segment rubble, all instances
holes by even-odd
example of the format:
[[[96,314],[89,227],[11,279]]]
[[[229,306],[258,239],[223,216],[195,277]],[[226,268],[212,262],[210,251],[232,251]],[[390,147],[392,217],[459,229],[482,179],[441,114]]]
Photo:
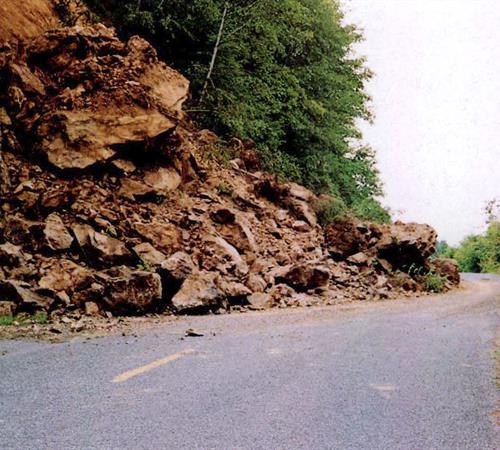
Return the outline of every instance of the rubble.
[[[252,142],[235,139],[227,145],[236,157],[228,164],[205,158],[223,144],[212,131],[196,129],[181,108],[188,95],[188,80],[160,61],[149,43],[135,36],[124,44],[104,25],[88,25],[42,31],[21,44],[15,41],[0,49],[0,276],[0,305],[3,311],[48,311],[56,317],[76,315],[69,325],[74,332],[84,331],[92,317],[111,318],[115,315],[160,312],[186,314],[329,304],[351,300],[393,298],[422,289],[411,267],[445,273],[453,283],[459,282],[458,272],[451,262],[428,261],[435,249],[436,235],[431,226],[414,224],[377,225],[350,218],[339,218],[324,229],[318,223],[313,206],[316,194],[295,183],[285,183],[263,172]]]

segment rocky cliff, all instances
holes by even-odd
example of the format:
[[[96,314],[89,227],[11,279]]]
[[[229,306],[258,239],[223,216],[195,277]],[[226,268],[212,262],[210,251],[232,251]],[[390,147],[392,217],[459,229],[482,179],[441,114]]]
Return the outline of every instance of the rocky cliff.
[[[226,144],[209,130],[196,130],[181,108],[189,93],[189,81],[159,60],[154,49],[140,37],[122,43],[109,28],[99,25],[51,28],[52,20],[46,17],[43,25],[23,37],[12,33],[0,48],[0,310],[11,312],[46,310],[54,316],[65,313],[110,314],[140,314],[151,311],[196,313],[335,303],[354,300],[377,300],[422,291],[421,275],[434,267],[449,276],[449,286],[458,281],[454,264],[433,264],[429,259],[435,250],[436,234],[428,225],[406,224],[382,225],[366,224],[352,218],[338,219],[325,229],[318,225],[313,206],[318,198],[311,192],[295,183],[282,183],[262,170],[252,144],[235,139]]]

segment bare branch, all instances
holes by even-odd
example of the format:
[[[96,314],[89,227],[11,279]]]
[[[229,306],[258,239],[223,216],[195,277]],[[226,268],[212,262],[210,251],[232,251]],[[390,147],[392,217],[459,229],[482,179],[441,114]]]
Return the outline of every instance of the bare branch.
[[[214,67],[221,40],[222,35],[224,28],[225,21],[229,8],[229,2],[225,2],[224,8],[220,24],[215,46],[213,51],[211,60],[208,71],[203,88],[200,95],[200,103],[203,102],[204,96],[205,96],[209,81],[211,81],[211,77]]]

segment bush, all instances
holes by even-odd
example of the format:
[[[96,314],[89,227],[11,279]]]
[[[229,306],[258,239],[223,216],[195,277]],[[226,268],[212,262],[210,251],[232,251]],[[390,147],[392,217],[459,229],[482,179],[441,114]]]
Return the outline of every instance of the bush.
[[[434,271],[430,271],[422,277],[423,286],[427,291],[436,293],[440,293],[446,291],[447,277],[438,273]]]
[[[490,223],[486,232],[484,235],[474,235],[467,237],[453,253],[454,258],[456,259],[462,272],[485,273],[495,273],[500,274],[500,222],[495,221]]]
[[[325,227],[339,217],[347,215],[348,210],[345,204],[342,200],[335,198],[330,197],[328,198],[321,198],[316,201],[312,205],[317,217],[318,222],[321,226]]]

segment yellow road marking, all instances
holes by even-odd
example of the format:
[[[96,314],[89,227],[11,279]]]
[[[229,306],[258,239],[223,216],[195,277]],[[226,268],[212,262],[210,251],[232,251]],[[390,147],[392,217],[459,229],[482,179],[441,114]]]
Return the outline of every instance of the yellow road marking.
[[[125,381],[131,378],[144,373],[152,370],[166,364],[174,361],[184,356],[195,352],[193,349],[188,349],[158,360],[132,370],[127,371],[115,377],[112,381],[114,383],[120,383]]]

